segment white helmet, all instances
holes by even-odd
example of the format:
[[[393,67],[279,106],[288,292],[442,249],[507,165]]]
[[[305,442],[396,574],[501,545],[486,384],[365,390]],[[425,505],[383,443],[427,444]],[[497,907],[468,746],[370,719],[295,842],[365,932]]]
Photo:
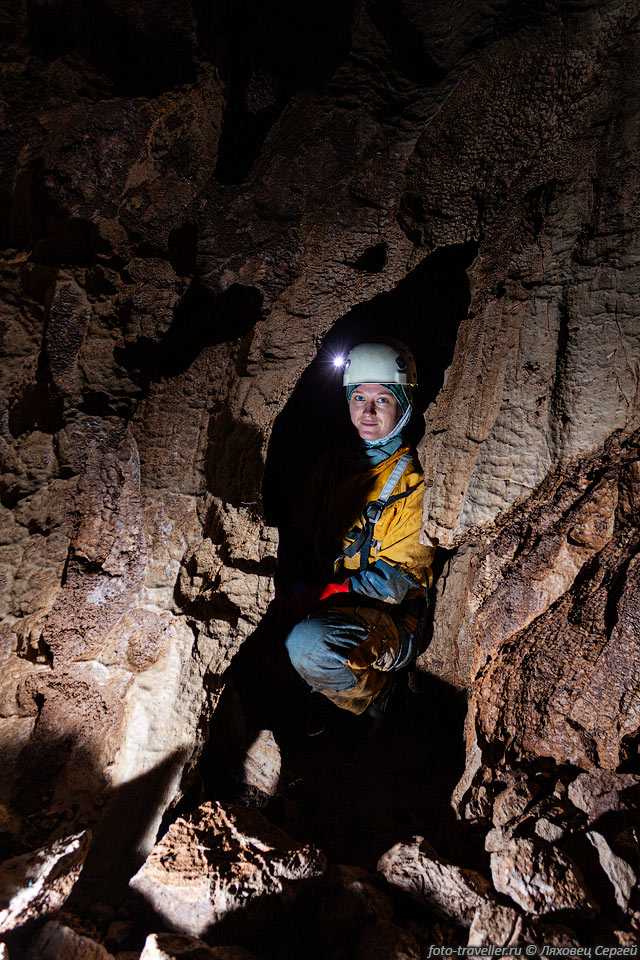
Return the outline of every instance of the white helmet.
[[[396,341],[389,341],[385,343],[378,342],[362,343],[355,346],[348,355],[344,363],[343,386],[358,385],[364,383],[393,383],[408,386],[417,386],[417,372],[414,357],[405,345]]]

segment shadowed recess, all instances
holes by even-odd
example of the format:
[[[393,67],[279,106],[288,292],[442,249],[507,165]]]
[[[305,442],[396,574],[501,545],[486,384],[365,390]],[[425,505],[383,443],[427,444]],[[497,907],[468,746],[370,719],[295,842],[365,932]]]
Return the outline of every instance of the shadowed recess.
[[[235,284],[218,296],[209,293],[196,279],[176,308],[172,324],[166,334],[158,340],[147,337],[139,337],[136,341],[114,351],[115,358],[128,372],[135,381],[143,385],[160,378],[174,376],[187,370],[201,351],[207,347],[229,341],[239,340],[249,332],[262,316],[262,294],[255,288]]]

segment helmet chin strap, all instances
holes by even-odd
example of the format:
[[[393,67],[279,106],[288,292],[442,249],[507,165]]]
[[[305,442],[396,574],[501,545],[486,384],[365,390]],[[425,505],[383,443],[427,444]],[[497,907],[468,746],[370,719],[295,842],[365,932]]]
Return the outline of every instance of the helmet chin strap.
[[[381,446],[399,434],[410,418],[412,410],[411,403],[404,412],[401,418],[387,435],[384,437],[374,441],[363,440],[365,448],[372,448]]]

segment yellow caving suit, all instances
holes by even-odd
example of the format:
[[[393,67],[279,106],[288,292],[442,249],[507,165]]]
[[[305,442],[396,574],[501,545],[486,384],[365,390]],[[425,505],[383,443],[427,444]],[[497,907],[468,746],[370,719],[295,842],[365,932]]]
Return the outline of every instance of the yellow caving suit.
[[[419,542],[422,519],[422,473],[414,451],[409,446],[402,446],[383,461],[365,471],[339,477],[334,468],[318,478],[321,484],[320,508],[317,515],[318,549],[321,554],[337,546],[342,554],[333,566],[336,581],[349,577],[349,592],[337,594],[322,603],[319,609],[291,630],[286,643],[293,665],[308,683],[342,708],[359,715],[371,704],[386,682],[388,672],[404,665],[415,655],[417,619],[427,586],[431,583],[431,565],[434,549]],[[362,532],[367,526],[365,508],[378,499],[396,466],[405,455],[410,458],[373,528],[368,553],[364,543],[359,551],[357,542],[363,540]]]

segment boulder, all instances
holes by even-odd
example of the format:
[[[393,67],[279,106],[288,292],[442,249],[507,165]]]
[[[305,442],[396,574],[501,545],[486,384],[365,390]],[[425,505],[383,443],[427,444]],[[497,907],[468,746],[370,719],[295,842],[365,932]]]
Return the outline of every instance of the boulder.
[[[489,834],[487,846],[491,853],[491,870],[494,885],[497,891],[508,896],[527,912],[538,916],[568,910],[580,913],[593,913],[596,908],[587,890],[579,869],[568,856],[550,844],[538,839],[511,838],[495,829]]]
[[[262,729],[248,748],[243,763],[243,782],[260,790],[269,796],[274,796],[277,792],[280,779],[281,767],[281,752],[272,731]]]
[[[483,946],[491,944],[498,946],[511,946],[520,943],[523,926],[523,919],[521,914],[513,908],[493,902],[487,902],[477,908],[470,926],[468,944],[470,946]]]
[[[0,866],[0,902],[4,905],[0,912],[0,933],[8,933],[33,920],[42,918],[60,909],[70,894],[80,874],[91,843],[91,832],[87,830],[56,841],[34,852],[15,857]]]
[[[604,814],[633,806],[633,799],[627,792],[640,785],[640,776],[632,774],[622,774],[604,770],[599,770],[587,773],[582,773],[568,786],[568,796],[574,806],[586,813],[592,823]],[[640,791],[635,790],[636,797]]]
[[[292,897],[297,882],[322,875],[326,867],[325,857],[315,847],[296,843],[256,810],[217,803],[205,803],[189,818],[179,818],[154,848],[146,861],[130,882],[131,887],[142,896],[172,930],[194,936],[200,936],[224,919],[235,919],[234,915],[241,914],[244,927],[252,919],[275,911]]]
[[[377,867],[388,883],[427,905],[442,917],[466,927],[470,926],[478,908],[495,899],[488,881],[476,871],[459,867],[441,857],[423,837],[415,836],[409,844],[398,843],[380,858]]]
[[[49,921],[30,943],[25,956],[25,960],[114,960],[113,955],[107,951],[105,947],[89,937],[81,935],[68,927],[54,921]]]
[[[622,858],[614,853],[604,836],[596,831],[589,831],[586,836],[597,851],[600,864],[613,888],[616,902],[623,912],[629,907],[632,891],[637,885],[638,877],[630,865]]]

